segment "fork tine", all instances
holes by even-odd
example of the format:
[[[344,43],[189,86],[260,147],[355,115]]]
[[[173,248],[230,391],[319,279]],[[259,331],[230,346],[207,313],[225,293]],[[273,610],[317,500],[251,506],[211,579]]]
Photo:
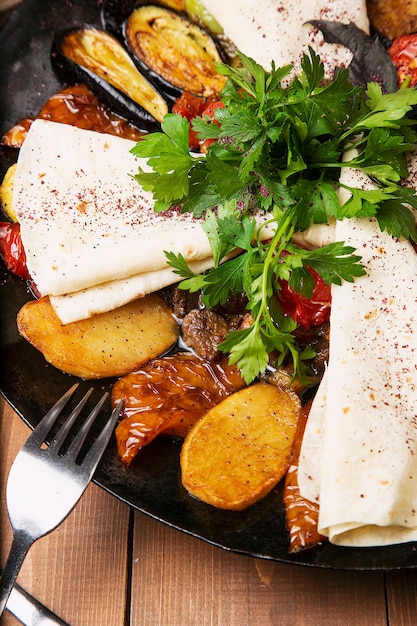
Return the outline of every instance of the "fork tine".
[[[94,472],[105,449],[109,441],[116,422],[120,414],[124,402],[121,400],[113,411],[110,417],[86,455],[82,463],[84,470],[89,472],[91,476]]]
[[[67,452],[61,456],[57,454],[73,422],[83,408],[93,389],[89,390],[71,413],[48,448],[44,450],[40,445],[48,434],[57,417],[74,392],[78,385],[74,385],[54,406],[47,414],[26,442],[12,465],[7,482],[7,504],[13,531],[12,543],[0,582],[0,620],[9,595],[30,546],[38,539],[54,529],[63,521],[81,497],[91,480],[109,440],[122,406],[122,401],[113,411],[106,424],[87,454],[83,462],[77,465],[71,456],[77,455],[89,429],[109,395],[104,393],[86,420],[87,425],[81,428],[81,434],[75,437],[75,443],[71,443]]]
[[[90,388],[81,399],[55,435],[49,446],[49,452],[54,453],[52,452],[58,453],[61,447],[74,423],[88,399],[93,391],[93,388]]]
[[[106,391],[101,398],[92,410],[72,441],[66,453],[67,458],[74,461],[79,453],[89,431],[95,419],[99,413],[109,394]]]
[[[76,383],[64,394],[46,414],[36,428],[28,438],[27,443],[34,444],[40,444],[44,442],[47,436],[61,412],[72,396],[80,383]]]

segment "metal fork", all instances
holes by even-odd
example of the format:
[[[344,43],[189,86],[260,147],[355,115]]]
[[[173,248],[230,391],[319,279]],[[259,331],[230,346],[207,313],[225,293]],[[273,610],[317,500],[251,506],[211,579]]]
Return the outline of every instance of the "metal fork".
[[[17,455],[9,473],[6,495],[9,517],[13,530],[13,538],[9,554],[0,583],[0,618],[3,612],[12,588],[29,549],[36,540],[52,531],[67,517],[82,495],[91,480],[108,442],[121,409],[122,402],[115,408],[106,424],[84,457],[80,459],[80,452],[87,436],[108,395],[104,393],[86,419],[67,449],[62,452],[63,446],[75,421],[80,414],[93,390],[89,389],[70,414],[53,438],[49,446],[43,445],[63,409],[73,395],[79,384],[76,384],[67,391],[45,416],[31,434]]]

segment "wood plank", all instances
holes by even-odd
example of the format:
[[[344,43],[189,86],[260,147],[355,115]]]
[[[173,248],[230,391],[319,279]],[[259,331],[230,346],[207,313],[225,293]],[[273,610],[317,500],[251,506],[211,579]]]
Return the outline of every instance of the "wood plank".
[[[417,573],[414,569],[408,571],[392,572],[388,572],[386,576],[387,582],[387,599],[389,622],[389,626],[412,626],[416,623],[417,609]]]
[[[95,485],[91,483],[81,500],[62,525],[49,535],[40,539],[32,546],[17,580],[22,586],[73,626],[89,626],[96,624],[123,626],[126,604],[128,524],[130,509]],[[5,505],[5,474],[18,450],[27,437],[30,431],[8,406],[4,406],[0,426],[0,439],[3,453],[1,478],[2,498],[0,524],[1,546],[1,565],[5,562],[11,539],[11,532]],[[11,626],[18,623],[8,612],[4,617],[4,626]]]
[[[132,603],[131,624],[145,626],[196,626],[252,626],[256,624],[292,626],[304,624],[319,624],[323,626],[381,626],[387,625],[383,573],[346,572],[291,566],[234,554],[215,547],[166,526],[137,512],[135,519],[132,582]]]

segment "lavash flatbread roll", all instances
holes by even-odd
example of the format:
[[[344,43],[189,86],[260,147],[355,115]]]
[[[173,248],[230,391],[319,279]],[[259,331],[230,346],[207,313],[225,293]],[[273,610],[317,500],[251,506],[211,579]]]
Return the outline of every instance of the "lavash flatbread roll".
[[[170,267],[152,271],[90,287],[80,291],[58,296],[50,296],[50,303],[63,324],[89,318],[96,314],[102,313],[115,309],[136,299],[157,291],[167,286],[178,282],[179,278]],[[190,269],[196,273],[201,273],[214,266],[213,257],[189,263]]]
[[[336,21],[346,24],[353,22],[365,32],[369,32],[369,20],[367,16],[366,0],[292,0],[256,0],[240,0],[236,2],[221,0],[203,0],[203,4],[222,26],[226,35],[244,53],[254,59],[268,71],[273,60],[278,68],[280,65],[294,64],[296,73],[300,67],[301,55],[310,46],[320,55],[325,67],[326,74],[332,78],[335,67],[346,67],[352,59],[352,53],[344,46],[324,43],[322,34],[308,24],[309,20],[323,20]]]
[[[129,152],[136,142],[45,120],[35,120],[20,151],[14,182],[13,207],[21,226],[21,235],[26,254],[28,269],[41,295],[48,295],[57,314],[63,323],[77,321],[114,308],[179,281],[178,275],[168,266],[165,251],[181,254],[197,274],[214,266],[210,243],[199,219],[175,210],[164,213],[155,213],[152,195],[144,191],[133,177],[139,166],[146,170],[146,160],[135,157]],[[266,223],[269,217],[259,210],[253,214],[258,224],[262,226],[261,239],[272,237],[273,231]]]
[[[181,253],[188,262],[206,259],[211,256],[210,244],[200,222],[190,215],[172,211],[169,215],[155,213],[152,195],[141,188],[132,176],[137,173],[139,165],[146,167],[146,161],[137,159],[129,151],[136,143],[125,139],[43,120],[35,120],[20,151],[14,182],[13,205],[20,223],[22,240],[26,252],[28,269],[41,295],[58,295],[81,290],[91,286],[168,267],[164,250]]]
[[[377,546],[417,540],[417,333],[417,255],[410,243],[381,233],[375,219],[337,221],[335,238],[355,247],[367,269],[368,274],[354,282],[332,287],[332,308],[330,322],[330,357],[327,370],[312,407],[303,441],[299,471],[299,485],[303,496],[320,504],[319,531],[335,544],[350,546]],[[362,179],[358,179],[355,172],[345,171],[342,181],[358,186],[368,183]]]
[[[20,152],[14,187],[13,204],[18,217],[29,270],[41,294],[51,296],[57,313],[63,320],[72,321],[113,308],[151,290],[176,282],[177,277],[166,264],[165,249],[180,254],[193,263],[205,260],[204,267],[210,267],[211,250],[206,236],[199,222],[188,215],[159,215],[154,213],[151,195],[143,191],[130,175],[136,173],[140,161],[128,152],[133,143],[121,138],[106,136],[38,119],[32,126]],[[317,35],[313,28],[303,26],[305,20],[322,18],[325,9],[327,19],[336,19],[346,22],[353,21],[365,30],[369,28],[364,0],[356,0],[345,8],[340,0],[307,0],[301,3],[287,3],[285,8],[274,0],[261,0],[261,6],[257,3],[255,20],[253,3],[245,2],[227,3],[220,3],[210,0],[207,7],[215,14],[223,4],[221,17],[227,34],[245,52],[268,67],[273,58],[278,65],[299,62],[301,54]],[[319,33],[316,47],[330,66],[348,64],[352,54],[342,46],[323,44]],[[259,29],[258,18],[262,19],[263,29]]]

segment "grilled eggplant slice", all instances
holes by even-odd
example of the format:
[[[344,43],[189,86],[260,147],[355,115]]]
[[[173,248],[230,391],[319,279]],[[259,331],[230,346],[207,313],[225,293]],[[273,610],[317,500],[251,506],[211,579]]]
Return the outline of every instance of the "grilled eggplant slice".
[[[218,95],[224,86],[226,79],[215,70],[214,62],[221,62],[221,57],[214,41],[207,32],[183,16],[162,6],[152,5],[143,5],[136,8],[127,19],[125,26],[125,35],[127,47],[139,60],[146,67],[165,81],[165,87],[170,84],[182,91],[187,91],[203,97],[213,97]]]
[[[110,109],[140,129],[151,132],[159,129],[159,124],[168,111],[167,102],[156,89],[140,72],[124,47],[110,34],[93,26],[85,25],[78,28],[68,29],[57,34],[54,40],[51,53],[52,61],[56,70],[64,80],[85,83],[95,95]]]

